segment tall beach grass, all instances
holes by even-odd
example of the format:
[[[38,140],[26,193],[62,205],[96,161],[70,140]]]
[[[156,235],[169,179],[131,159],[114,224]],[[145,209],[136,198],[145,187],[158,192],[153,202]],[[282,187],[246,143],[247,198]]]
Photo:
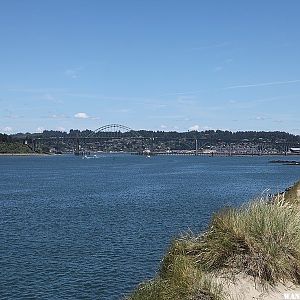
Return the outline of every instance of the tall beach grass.
[[[211,222],[205,232],[197,235],[189,234],[174,240],[162,261],[158,275],[151,281],[139,285],[128,299],[133,300],[210,300],[228,299],[229,295],[224,294],[221,283],[214,279],[224,274],[234,275],[241,273],[251,276],[256,282],[266,286],[273,286],[279,283],[289,283],[300,284],[300,201],[299,197],[300,182],[283,194],[275,196],[271,199],[259,199],[246,204],[239,208],[231,208],[225,209],[213,215]]]

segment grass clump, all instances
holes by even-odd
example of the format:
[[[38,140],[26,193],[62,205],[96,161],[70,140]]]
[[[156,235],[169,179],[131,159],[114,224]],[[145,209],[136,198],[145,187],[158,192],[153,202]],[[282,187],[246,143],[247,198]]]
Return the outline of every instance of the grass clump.
[[[186,243],[178,240],[171,245],[168,253],[163,260],[160,272],[155,279],[142,284],[135,290],[128,300],[223,300],[221,286],[213,283],[209,276],[199,269],[193,257],[191,257],[185,254],[185,249]]]
[[[263,284],[263,286],[290,283],[300,284],[300,210],[299,206],[300,200],[300,182],[285,193],[272,198],[262,199],[252,202],[239,208],[232,208],[226,209],[214,215],[207,231],[200,235],[190,234],[174,240],[162,262],[160,270],[155,279],[140,285],[127,300],[221,300],[227,297],[221,284],[217,284],[215,279],[223,275],[242,273],[252,276],[256,282]]]
[[[298,205],[300,204],[300,182],[297,183],[285,191],[284,196],[285,201],[288,203]]]
[[[271,204],[264,201],[257,201],[238,209],[229,209],[216,214],[213,218],[210,229],[199,240],[196,244],[191,254],[197,257],[197,262],[203,268],[208,271],[224,269],[229,269],[249,274],[262,283],[274,284],[278,282],[292,281],[290,282],[300,283],[300,218],[299,209],[291,205],[287,205]]]

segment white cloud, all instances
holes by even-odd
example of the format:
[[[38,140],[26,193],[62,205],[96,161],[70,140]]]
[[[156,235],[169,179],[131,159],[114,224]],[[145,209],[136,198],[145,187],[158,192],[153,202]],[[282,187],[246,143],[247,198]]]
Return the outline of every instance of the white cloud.
[[[66,132],[66,129],[63,127],[60,126],[55,129],[62,132]]]
[[[45,129],[44,127],[38,127],[37,130],[38,133],[42,133]]]
[[[188,130],[191,131],[200,131],[213,130],[213,128],[209,126],[200,126],[196,124],[196,125],[191,126]],[[220,130],[222,130],[221,128]]]
[[[12,127],[8,126],[7,126],[3,128],[3,132],[10,133],[13,131]]]
[[[262,116],[258,116],[254,119],[256,120],[263,121],[267,119],[267,118]]]
[[[75,118],[82,119],[87,119],[91,117],[86,113],[84,112],[78,112],[80,113],[76,113],[74,116]]]
[[[189,130],[192,131],[199,131],[200,127],[199,125],[194,125],[190,127]]]

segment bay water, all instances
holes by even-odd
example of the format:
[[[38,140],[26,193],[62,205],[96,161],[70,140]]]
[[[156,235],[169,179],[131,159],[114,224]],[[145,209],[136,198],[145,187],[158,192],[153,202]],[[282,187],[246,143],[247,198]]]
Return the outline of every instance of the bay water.
[[[281,191],[300,179],[300,167],[268,163],[273,157],[222,157],[168,156],[145,157],[121,154],[110,154],[88,159],[67,155],[58,156],[0,157],[0,299],[122,299],[132,291],[138,283],[155,276],[164,253],[173,238],[188,231],[199,232],[205,229],[213,213],[225,206],[236,206],[256,197]],[[274,159],[286,159],[286,157],[277,157]]]

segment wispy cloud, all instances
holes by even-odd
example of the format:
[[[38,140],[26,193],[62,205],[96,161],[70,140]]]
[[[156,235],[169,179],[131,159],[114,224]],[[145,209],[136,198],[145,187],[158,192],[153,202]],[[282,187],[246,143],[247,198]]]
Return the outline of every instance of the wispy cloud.
[[[181,95],[177,97],[177,103],[181,104],[185,104],[185,105],[189,104],[190,105],[194,104],[196,100],[194,95]]]
[[[254,119],[258,121],[264,121],[270,119],[269,117],[261,116],[256,116]]]
[[[118,113],[124,114],[123,113],[125,114],[130,112],[132,110],[128,108],[122,108],[115,111]]]
[[[64,96],[78,98],[93,99],[97,100],[112,101],[128,101],[138,103],[145,103],[145,101],[149,101],[149,104],[157,99],[155,99],[147,97],[139,97],[119,96],[115,96],[87,93],[78,93],[68,92],[61,94]]]
[[[70,117],[64,114],[53,114],[49,116],[46,118],[55,119],[66,119]]]
[[[243,85],[237,85],[225,87],[224,89],[232,89],[247,88],[258,87],[269,86],[284,85],[296,83],[300,83],[300,79],[295,79],[297,80],[280,81],[276,81],[270,82],[259,83]]]
[[[77,79],[79,76],[79,69],[68,69],[64,71],[65,76],[66,76],[72,79]]]
[[[43,95],[43,99],[47,100],[48,101],[54,101],[55,100],[54,96],[48,93]]]
[[[55,96],[50,93],[46,93],[42,95],[41,94],[41,99],[46,101],[56,103],[56,104],[60,104],[63,102],[55,97]]]
[[[187,91],[177,92],[162,94],[157,97],[172,96],[191,95],[198,94],[204,91],[202,90],[195,90],[191,91]]]
[[[227,59],[222,62],[217,66],[214,69],[213,67],[213,72],[219,72],[225,69],[225,65],[226,67],[233,62],[233,59],[231,58],[229,58]]]
[[[225,68],[222,66],[218,66],[214,68],[213,71],[214,72],[219,72],[223,70]]]
[[[147,118],[150,119],[167,119],[179,121],[186,121],[190,119],[183,115],[171,115],[173,114],[167,115],[159,115],[155,114],[157,115],[148,115]]]
[[[67,91],[65,89],[51,88],[28,88],[10,87],[6,89],[8,92],[12,92],[36,94],[44,94],[59,93]]]
[[[275,123],[284,123],[284,120],[280,119],[276,119],[272,121]]]
[[[230,43],[226,41],[224,41],[224,42],[212,44],[200,45],[201,46],[192,47],[191,50],[207,50],[221,48],[226,47],[230,45]]]
[[[24,118],[24,116],[20,116],[12,113],[10,112],[8,112],[4,117],[4,118],[9,119],[17,119]]]

